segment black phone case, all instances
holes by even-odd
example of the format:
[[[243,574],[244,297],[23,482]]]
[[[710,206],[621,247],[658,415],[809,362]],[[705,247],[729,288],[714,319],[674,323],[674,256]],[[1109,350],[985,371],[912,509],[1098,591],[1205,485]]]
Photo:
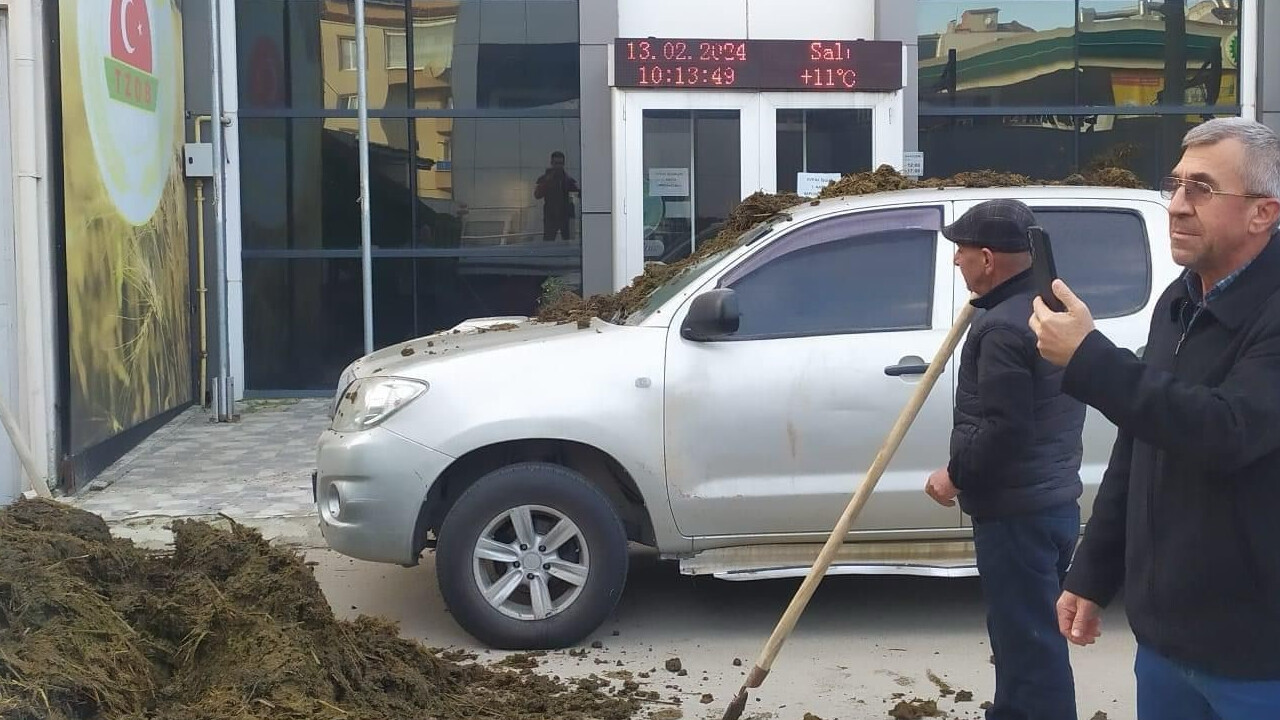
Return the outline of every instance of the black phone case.
[[[1028,237],[1032,259],[1032,266],[1033,278],[1037,292],[1047,307],[1056,312],[1065,312],[1065,307],[1052,291],[1052,281],[1058,278],[1049,236],[1044,229],[1038,226],[1033,226],[1028,229]]]

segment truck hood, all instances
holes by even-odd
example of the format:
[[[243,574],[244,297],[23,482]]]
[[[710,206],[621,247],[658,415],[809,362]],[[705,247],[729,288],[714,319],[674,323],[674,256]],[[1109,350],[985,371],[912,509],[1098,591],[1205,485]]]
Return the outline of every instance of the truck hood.
[[[576,323],[555,323],[539,322],[525,316],[501,316],[470,319],[450,329],[383,348],[356,360],[343,371],[338,387],[339,392],[355,379],[375,375],[417,376],[421,367],[425,364],[483,352],[489,352],[521,345],[549,343],[584,332],[601,333],[619,328],[594,317],[586,326]]]

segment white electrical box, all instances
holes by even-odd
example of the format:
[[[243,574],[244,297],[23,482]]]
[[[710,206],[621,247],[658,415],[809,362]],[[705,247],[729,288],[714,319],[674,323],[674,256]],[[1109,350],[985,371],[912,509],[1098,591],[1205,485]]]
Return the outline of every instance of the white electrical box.
[[[184,165],[186,178],[212,178],[213,172],[212,143],[185,143],[184,148]]]

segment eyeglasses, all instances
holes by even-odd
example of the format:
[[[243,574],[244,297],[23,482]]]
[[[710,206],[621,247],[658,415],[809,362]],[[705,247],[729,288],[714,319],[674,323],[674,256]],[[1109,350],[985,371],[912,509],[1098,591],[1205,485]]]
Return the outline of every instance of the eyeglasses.
[[[1163,198],[1167,200],[1172,200],[1180,187],[1183,189],[1186,200],[1193,206],[1201,206],[1217,195],[1224,195],[1251,198],[1267,198],[1267,195],[1244,193],[1236,193],[1216,190],[1210,185],[1200,181],[1169,176],[1162,179],[1160,183],[1160,191]]]

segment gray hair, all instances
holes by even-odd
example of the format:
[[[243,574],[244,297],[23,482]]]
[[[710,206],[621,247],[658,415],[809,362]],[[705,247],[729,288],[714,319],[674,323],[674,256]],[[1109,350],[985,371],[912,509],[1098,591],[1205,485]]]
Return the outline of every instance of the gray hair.
[[[1182,142],[1182,148],[1215,144],[1228,139],[1238,140],[1245,148],[1246,161],[1240,172],[1246,185],[1245,192],[1259,194],[1274,198],[1280,198],[1280,140],[1275,132],[1264,124],[1242,117],[1225,117],[1212,119],[1187,131]]]

